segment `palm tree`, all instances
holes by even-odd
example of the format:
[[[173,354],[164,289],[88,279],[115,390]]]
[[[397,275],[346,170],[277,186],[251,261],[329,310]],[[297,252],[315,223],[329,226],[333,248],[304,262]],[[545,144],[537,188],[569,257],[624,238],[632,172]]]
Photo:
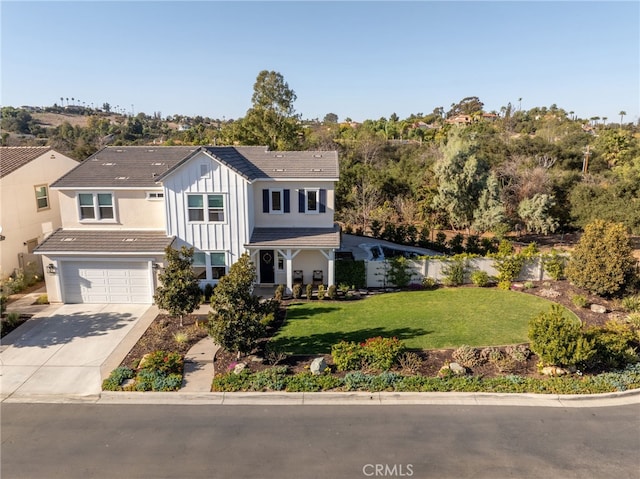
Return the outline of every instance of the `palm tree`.
[[[61,106],[64,106],[64,97],[60,97],[61,102]]]
[[[606,122],[608,118],[609,117],[602,117],[603,122],[604,126],[606,126]]]
[[[69,98],[67,97],[66,96],[67,106],[69,106]]]
[[[72,97],[71,99],[73,104],[74,102],[75,104],[75,98]]]
[[[620,128],[622,128],[623,121],[623,117],[628,113],[625,111],[620,111],[619,114],[621,119],[620,122]]]
[[[569,113],[571,117],[572,120],[575,120],[574,115],[575,112],[574,111],[570,111]]]

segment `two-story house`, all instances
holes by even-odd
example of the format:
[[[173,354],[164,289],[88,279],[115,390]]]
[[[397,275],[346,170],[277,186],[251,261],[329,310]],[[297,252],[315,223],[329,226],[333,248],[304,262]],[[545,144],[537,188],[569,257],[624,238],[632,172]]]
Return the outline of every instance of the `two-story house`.
[[[39,258],[31,254],[38,244],[49,234],[61,226],[61,221],[56,191],[50,191],[50,184],[68,171],[78,165],[77,161],[62,154],[49,147],[0,147],[0,279],[4,279],[18,269],[41,273],[41,263]]]
[[[334,284],[334,251],[340,247],[340,232],[334,221],[334,185],[338,178],[337,152],[272,152],[263,147],[139,147],[124,146],[103,148],[50,186],[59,192],[62,226],[37,248],[36,252],[43,255],[49,300],[53,302],[126,303],[152,303],[159,269],[163,267],[165,247],[195,247],[194,268],[203,284],[216,282],[243,253],[248,252],[255,263],[260,285],[286,284],[289,291],[300,274],[304,283],[310,283],[314,272],[320,275],[324,284]]]

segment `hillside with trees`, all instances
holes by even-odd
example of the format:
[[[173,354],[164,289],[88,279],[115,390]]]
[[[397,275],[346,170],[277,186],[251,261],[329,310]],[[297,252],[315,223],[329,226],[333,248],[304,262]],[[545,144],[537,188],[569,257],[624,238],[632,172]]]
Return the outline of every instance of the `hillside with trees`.
[[[619,120],[602,117],[582,118],[555,105],[524,109],[509,103],[498,111],[485,111],[482,101],[472,95],[449,107],[436,107],[430,114],[416,113],[402,119],[398,115],[356,122],[329,112],[321,119],[304,119],[294,109],[296,94],[278,72],[261,71],[256,79],[251,106],[244,117],[234,120],[176,115],[164,117],[158,112],[129,114],[106,103],[101,108],[73,105],[38,108],[2,107],[2,145],[47,145],[81,160],[107,145],[267,145],[272,149],[302,149],[339,150],[341,178],[337,186],[336,217],[347,231],[371,234],[396,241],[415,244],[436,240],[434,232],[447,229],[474,235],[490,232],[500,236],[508,232],[547,234],[580,229],[596,219],[623,223],[631,233],[640,234],[640,125],[624,122],[626,113],[621,110]]]

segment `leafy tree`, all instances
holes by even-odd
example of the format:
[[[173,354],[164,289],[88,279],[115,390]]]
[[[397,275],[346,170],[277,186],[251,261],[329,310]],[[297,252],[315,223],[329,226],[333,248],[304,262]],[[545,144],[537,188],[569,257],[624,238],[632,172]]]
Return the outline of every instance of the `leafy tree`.
[[[230,351],[237,353],[238,359],[241,354],[248,354],[255,346],[264,333],[264,327],[261,321],[265,315],[265,311],[258,298],[252,294],[256,276],[256,269],[246,252],[231,267],[227,275],[221,278],[211,297],[211,311],[209,315],[209,333],[216,342]]]
[[[498,182],[495,174],[490,174],[487,180],[486,187],[482,192],[479,199],[477,208],[474,212],[473,228],[478,231],[482,232],[491,231],[500,224],[506,222],[505,208],[500,199],[500,194]]]
[[[168,311],[171,316],[180,318],[180,326],[183,327],[183,316],[191,313],[199,306],[202,293],[192,267],[193,261],[194,248],[187,248],[183,246],[180,251],[168,246],[165,250],[165,269],[159,276],[160,283],[154,296],[154,300],[159,308]]]
[[[545,194],[536,194],[531,198],[527,198],[521,201],[518,209],[518,213],[520,217],[524,222],[527,230],[537,233],[546,234],[552,233],[558,228],[558,220],[552,216],[551,211],[555,205],[555,201],[552,196]]]
[[[449,138],[449,142],[443,150],[444,156],[435,166],[434,171],[438,184],[438,192],[433,201],[433,206],[447,213],[448,218],[453,228],[467,228],[471,225],[481,192],[485,190],[488,166],[484,160],[476,155],[476,143],[472,140],[463,139],[458,133]]]
[[[601,220],[597,220],[585,227],[584,232],[574,250],[566,268],[566,275],[569,280],[578,286],[586,289],[592,293],[609,297],[623,292],[626,286],[630,285],[634,278],[635,260],[632,255],[632,249],[625,227],[619,223],[611,223]]]
[[[463,99],[457,104],[452,104],[451,108],[447,114],[447,118],[450,118],[460,114],[472,115],[482,113],[484,105],[478,97],[472,96],[474,97],[467,97]]]
[[[253,106],[247,112],[241,123],[242,128],[241,132],[242,138],[247,144],[267,145],[273,149],[293,149],[297,146],[300,128],[293,104],[297,97],[295,93],[284,80],[283,76],[279,72],[263,70],[258,74],[254,87],[252,102]]]
[[[327,113],[324,118],[323,121],[323,123],[331,123],[331,124],[339,122],[338,121],[338,115],[334,113]]]

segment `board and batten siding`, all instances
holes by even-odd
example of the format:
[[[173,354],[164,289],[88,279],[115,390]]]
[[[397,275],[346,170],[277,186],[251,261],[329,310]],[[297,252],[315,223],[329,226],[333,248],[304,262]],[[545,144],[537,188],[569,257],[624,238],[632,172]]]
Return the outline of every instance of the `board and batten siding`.
[[[203,251],[224,251],[230,253],[229,263],[235,262],[244,251],[244,246],[249,240],[249,219],[251,215],[247,180],[229,168],[204,154],[198,154],[163,180],[166,208],[167,234],[178,238],[177,246],[184,244]],[[219,223],[203,222],[188,222],[187,195],[192,193],[211,194],[222,194],[224,198],[224,222]],[[201,172],[201,165],[208,165],[208,174],[203,176]]]

